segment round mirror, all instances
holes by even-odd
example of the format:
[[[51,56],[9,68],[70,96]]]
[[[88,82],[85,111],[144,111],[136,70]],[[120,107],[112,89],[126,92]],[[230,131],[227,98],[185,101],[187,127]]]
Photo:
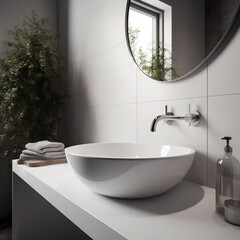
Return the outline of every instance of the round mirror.
[[[126,15],[126,32],[127,40],[131,54],[138,67],[148,76],[153,79],[161,81],[168,81],[179,80],[191,75],[205,63],[216,51],[226,38],[226,37],[233,28],[233,23],[236,23],[239,18],[239,10],[240,0],[159,0],[128,0]]]

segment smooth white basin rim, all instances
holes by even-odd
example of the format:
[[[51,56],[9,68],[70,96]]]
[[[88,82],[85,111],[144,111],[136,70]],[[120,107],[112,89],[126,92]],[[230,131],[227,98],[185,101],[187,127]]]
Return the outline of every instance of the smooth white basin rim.
[[[195,150],[191,148],[156,144],[114,143],[92,143],[73,146],[65,149],[67,159],[74,172],[80,180],[84,184],[93,191],[108,196],[122,198],[144,198],[157,195],[168,190],[177,184],[185,176],[192,164],[195,154]]]
[[[133,143],[93,143],[87,144],[78,145],[66,148],[65,152],[73,155],[78,156],[89,158],[110,159],[150,159],[170,158],[189,155],[195,153],[195,149],[180,146],[152,144],[147,144],[141,143],[137,144]]]

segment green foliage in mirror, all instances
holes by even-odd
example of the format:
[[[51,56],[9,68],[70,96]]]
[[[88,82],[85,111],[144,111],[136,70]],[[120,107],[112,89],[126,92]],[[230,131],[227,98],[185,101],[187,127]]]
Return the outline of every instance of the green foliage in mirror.
[[[132,53],[132,54],[137,64],[142,71],[148,76],[156,80],[163,81],[169,81],[173,79],[175,79],[179,77],[176,70],[173,66],[174,59],[172,58],[171,53],[163,44],[159,43],[156,43],[157,47],[153,47],[153,43],[147,50],[144,51],[142,47],[138,45],[138,39],[140,30],[138,29],[134,29],[133,27],[129,26],[128,33],[130,45]]]
[[[8,31],[9,40],[4,42],[5,49],[4,58],[0,60],[0,158],[10,160],[18,157],[27,142],[33,142],[46,139],[55,140],[57,126],[59,119],[58,114],[63,101],[64,96],[61,89],[60,65],[61,59],[58,55],[57,50],[57,36],[49,30],[50,21],[45,18],[39,19],[34,10],[29,18],[25,16],[21,27],[15,26],[13,30]]]

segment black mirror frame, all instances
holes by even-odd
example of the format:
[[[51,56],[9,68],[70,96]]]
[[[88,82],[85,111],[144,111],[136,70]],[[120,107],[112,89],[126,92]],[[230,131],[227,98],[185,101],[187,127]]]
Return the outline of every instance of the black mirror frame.
[[[169,81],[160,81],[152,78],[143,72],[136,62],[130,47],[130,44],[128,34],[128,20],[130,4],[131,0],[127,0],[126,10],[125,15],[125,36],[128,47],[129,52],[132,57],[134,62],[136,65],[143,73],[145,75],[151,79],[157,81],[164,83],[169,83],[181,80],[183,80],[192,76],[201,70],[202,68],[206,63],[211,61],[216,58],[219,54],[228,44],[237,31],[240,25],[240,6],[238,6],[238,8],[232,22],[225,32],[221,39],[220,39],[216,45],[212,50],[197,66],[187,73],[180,77]]]

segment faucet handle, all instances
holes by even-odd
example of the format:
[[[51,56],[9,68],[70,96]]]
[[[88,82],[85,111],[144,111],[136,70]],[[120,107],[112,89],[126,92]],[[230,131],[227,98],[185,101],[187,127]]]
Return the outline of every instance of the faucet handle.
[[[184,119],[188,124],[190,128],[191,125],[193,124],[191,124],[193,119],[192,116],[192,115],[190,111],[190,107],[189,105],[189,109],[187,113],[184,117]]]
[[[192,105],[188,104],[188,115],[192,116],[191,115],[191,106]],[[189,127],[191,127],[191,121],[188,122]]]
[[[164,115],[167,115],[168,113],[168,109],[167,111],[168,107],[166,104],[164,107]]]
[[[173,112],[168,112],[168,107],[166,104],[164,107],[164,114],[165,116],[169,115],[173,116],[174,115]],[[166,120],[165,119],[164,124],[167,123],[169,125],[170,125],[175,121],[171,120]]]
[[[175,115],[171,112],[168,112],[168,106],[166,104],[164,107],[164,115]]]
[[[196,110],[192,112],[191,113],[190,105],[189,103],[188,108],[188,112],[185,116],[185,118],[184,116],[185,121],[189,123],[189,127],[192,126],[196,126],[200,123],[201,119],[201,115],[200,112],[196,111]]]

